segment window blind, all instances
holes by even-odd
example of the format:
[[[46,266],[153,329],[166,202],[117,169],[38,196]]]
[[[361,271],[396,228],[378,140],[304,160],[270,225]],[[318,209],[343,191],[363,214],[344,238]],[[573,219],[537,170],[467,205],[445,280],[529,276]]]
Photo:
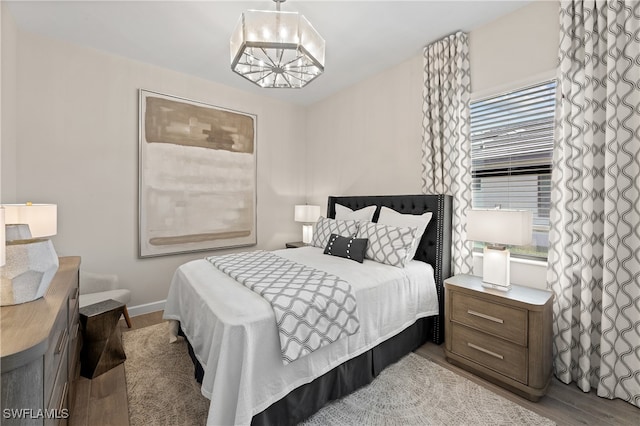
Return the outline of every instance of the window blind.
[[[511,253],[542,257],[546,257],[548,246],[548,239],[553,139],[555,112],[555,100],[556,84],[554,80],[510,92],[505,94],[471,102],[471,112],[472,202],[473,208],[487,208],[524,209],[532,211],[534,231],[532,247],[523,248],[514,247]]]

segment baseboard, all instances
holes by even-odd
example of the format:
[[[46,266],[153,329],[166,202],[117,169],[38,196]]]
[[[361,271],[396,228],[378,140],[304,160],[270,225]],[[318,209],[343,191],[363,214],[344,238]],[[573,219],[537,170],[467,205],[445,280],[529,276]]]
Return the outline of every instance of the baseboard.
[[[162,301],[153,302],[145,304],[134,306],[127,306],[130,317],[133,317],[153,312],[160,311],[164,310],[166,300],[160,300]]]

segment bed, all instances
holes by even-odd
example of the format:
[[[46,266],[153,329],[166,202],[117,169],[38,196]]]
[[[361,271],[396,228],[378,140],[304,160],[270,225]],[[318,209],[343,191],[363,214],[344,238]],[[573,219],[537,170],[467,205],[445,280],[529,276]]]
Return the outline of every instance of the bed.
[[[188,341],[189,354],[194,362],[196,379],[202,383],[201,393],[211,401],[207,424],[296,424],[312,415],[329,401],[339,398],[369,383],[387,366],[429,340],[441,344],[444,337],[443,280],[450,276],[452,198],[444,195],[404,195],[400,196],[359,196],[329,197],[327,211],[328,218],[336,217],[336,204],[355,210],[373,205],[377,207],[372,221],[377,221],[382,206],[407,214],[418,215],[430,211],[433,215],[420,241],[414,259],[404,269],[365,260],[361,266],[352,266],[355,262],[324,255],[322,249],[311,247],[274,251],[278,256],[297,263],[304,263],[338,276],[352,283],[360,317],[360,331],[321,348],[288,364],[282,362],[273,310],[267,301],[214,267],[205,259],[193,261],[180,266],[174,275],[165,307],[164,318],[178,322],[182,333]]]

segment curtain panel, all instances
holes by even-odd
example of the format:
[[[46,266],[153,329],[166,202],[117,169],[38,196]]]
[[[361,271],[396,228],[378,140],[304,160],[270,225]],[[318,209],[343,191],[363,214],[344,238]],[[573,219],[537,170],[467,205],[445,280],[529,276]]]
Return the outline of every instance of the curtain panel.
[[[554,145],[548,284],[555,294],[554,319],[554,372],[565,383],[575,382],[585,393],[594,387],[598,395],[607,398],[620,398],[640,407],[640,2],[636,0],[620,1],[563,1],[560,7],[560,34],[557,123]]]
[[[453,274],[467,274],[472,272],[472,247],[466,236],[466,212],[472,208],[471,177],[470,108],[470,96],[471,92],[468,44],[468,37],[466,33],[458,32],[424,47],[423,126],[422,149],[422,189],[424,194],[445,194],[453,196],[453,225],[452,246]]]

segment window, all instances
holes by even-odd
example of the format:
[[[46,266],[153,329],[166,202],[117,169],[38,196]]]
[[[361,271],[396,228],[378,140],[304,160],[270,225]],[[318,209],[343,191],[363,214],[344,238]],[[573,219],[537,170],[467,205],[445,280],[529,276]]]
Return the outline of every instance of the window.
[[[549,81],[544,83],[489,98],[471,102],[472,205],[480,209],[500,207],[507,209],[525,209],[533,212],[533,242],[531,246],[510,248],[512,254],[546,259],[548,247],[552,152],[554,127],[556,81]]]

